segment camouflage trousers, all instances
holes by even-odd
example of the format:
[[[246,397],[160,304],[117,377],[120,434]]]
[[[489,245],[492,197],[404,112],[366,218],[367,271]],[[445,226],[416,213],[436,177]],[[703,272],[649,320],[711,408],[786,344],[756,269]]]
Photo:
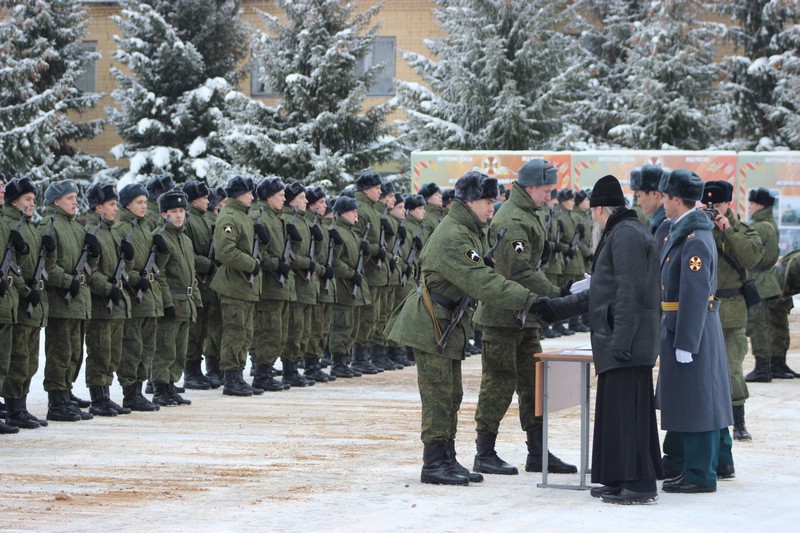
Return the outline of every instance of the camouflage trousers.
[[[311,324],[312,304],[308,304],[296,302],[290,302],[289,308],[288,334],[286,343],[281,354],[282,359],[292,362],[298,362],[303,360],[311,331]]]
[[[123,330],[122,350],[117,372],[118,382],[124,387],[149,379],[153,356],[156,344],[158,321],[158,317],[138,317],[125,320]]]
[[[371,304],[361,306],[361,321],[358,330],[358,336],[355,342],[355,346],[382,345],[386,343],[383,334],[383,325],[379,325],[384,312],[384,308],[388,305],[388,299],[389,295],[388,286],[376,287],[370,287]],[[375,330],[379,328],[379,332]]]
[[[421,441],[426,444],[439,441],[445,441],[455,439],[457,431],[458,413],[463,396],[461,361],[450,359],[431,353],[423,352],[415,349],[414,353],[417,366],[417,377],[421,403]]]
[[[0,323],[0,389],[1,391],[7,378],[10,366],[13,343],[13,333],[14,327],[12,323]]]
[[[45,329],[45,353],[46,359],[44,373],[44,391],[62,391],[71,390],[82,362],[85,321],[81,319],[61,318],[49,317],[48,324]]]
[[[151,379],[153,383],[165,384],[178,382],[181,378],[185,366],[190,322],[189,320],[179,320],[171,318],[159,318],[156,339],[156,350],[153,357],[151,371]]]
[[[255,302],[226,297],[221,297],[220,302],[222,313],[222,332],[220,358],[220,367],[221,371],[232,370],[243,370],[246,363],[247,352],[253,337],[255,306]]]
[[[312,358],[320,358],[327,345],[331,330],[331,303],[319,303],[311,307],[311,315],[309,339],[306,348],[305,357]]]
[[[539,328],[510,328],[484,327],[483,332],[482,377],[475,417],[478,433],[496,435],[516,391],[518,396],[520,425],[523,431],[532,431],[542,428],[542,418],[535,416],[535,385],[536,381],[534,353],[541,353],[540,332]]]
[[[734,406],[744,405],[745,401],[749,396],[748,388],[744,379],[743,370],[743,362],[748,349],[747,338],[745,332],[745,328],[723,328],[723,334],[727,351],[729,372],[731,384],[732,404]]]
[[[355,340],[359,333],[362,311],[368,306],[348,306],[336,304],[332,304],[331,309],[331,330],[329,338],[329,346],[332,354],[337,354],[348,355],[355,344]]]
[[[401,285],[396,285],[392,286],[393,290],[393,295],[390,304],[391,308],[384,322],[385,325],[394,310],[400,305],[409,294],[416,291],[417,287],[412,280],[409,280],[405,286]],[[386,337],[386,345],[392,347],[402,347],[399,343],[390,340]]]
[[[281,354],[288,340],[289,328],[289,301],[277,300],[263,300],[256,303],[253,330],[253,342],[250,350],[256,364],[272,365]]]
[[[195,322],[191,322],[189,328],[189,337],[186,360],[189,361],[201,361],[203,354],[210,355],[204,351],[206,345],[206,341],[210,329],[211,309],[215,300],[217,300],[216,295],[209,287],[203,285],[201,294],[203,307],[199,307],[195,310],[197,314]]]
[[[211,298],[207,307],[204,303],[204,313],[207,320],[207,327],[205,340],[203,348],[203,353],[208,357],[220,358],[221,351],[222,329],[222,314],[219,297]]]
[[[755,357],[785,357],[789,344],[788,315],[787,307],[790,310],[791,298],[787,302],[777,297],[763,300],[762,304],[754,308],[748,310],[747,335],[751,339],[752,352]]]
[[[39,369],[39,357],[40,327],[17,324],[13,326],[13,340],[10,352],[10,360],[7,373],[0,391],[3,397],[18,399],[26,396],[29,392],[32,378]],[[0,343],[5,342],[6,331],[0,331]],[[12,340],[12,335],[8,335],[8,340]]]
[[[102,386],[110,386],[114,378],[114,373],[120,364],[125,319],[112,320],[106,319],[93,319],[87,321],[85,342],[87,350],[85,373],[87,387]]]

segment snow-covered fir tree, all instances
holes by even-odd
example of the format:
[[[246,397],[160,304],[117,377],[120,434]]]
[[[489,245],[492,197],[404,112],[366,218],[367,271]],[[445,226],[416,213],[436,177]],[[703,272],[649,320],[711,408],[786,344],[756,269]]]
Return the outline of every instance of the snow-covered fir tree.
[[[430,57],[406,51],[403,56],[428,86],[410,82],[398,82],[399,103],[409,116],[402,126],[405,145],[412,149],[520,149],[568,147],[587,136],[575,114],[574,102],[582,100],[587,94],[587,58],[576,37],[565,32],[574,16],[572,2],[559,0],[436,0],[435,16],[446,35],[439,40],[426,40],[425,44],[432,53]]]
[[[387,118],[394,108],[390,102],[367,107],[364,102],[367,91],[384,65],[364,69],[364,60],[372,50],[378,30],[371,22],[381,3],[359,12],[350,2],[323,0],[277,0],[276,4],[282,13],[281,19],[261,12],[265,28],[256,32],[253,44],[253,63],[258,73],[258,80],[279,99],[273,107],[239,94],[230,96],[229,103],[236,117],[228,130],[226,143],[233,161],[241,165],[251,165],[264,175],[273,174],[288,180],[300,180],[307,184],[317,183],[336,191],[351,181],[356,173],[372,164],[390,159],[396,154],[396,140],[391,134]]]
[[[736,150],[785,148],[800,149],[800,133],[798,129],[798,116],[800,112],[798,94],[797,64],[800,47],[797,36],[800,19],[800,4],[795,0],[716,0],[713,5],[717,12],[730,17],[728,37],[734,46],[734,54],[724,59],[725,80],[722,86],[727,102],[732,127],[728,133],[728,147]]]
[[[87,23],[85,9],[77,0],[0,0],[0,109],[0,167],[8,177],[29,176],[42,185],[61,179],[87,179],[106,166],[102,159],[82,152],[74,146],[75,142],[90,139],[102,131],[103,120],[80,121],[75,115],[90,108],[101,98],[100,94],[82,92],[75,84],[88,64],[99,56],[83,45]]]
[[[218,134],[225,122],[225,97],[242,77],[241,63],[247,52],[246,29],[241,21],[240,0],[131,0],[125,3],[122,14],[113,18],[121,30],[114,57],[129,69],[111,69],[120,86],[112,94],[119,107],[106,110],[124,141],[111,151],[118,158],[129,157],[130,167],[124,179],[141,181],[152,175],[172,174],[178,182],[204,178],[214,185],[223,182],[231,171],[226,152]]]
[[[644,19],[634,22],[625,72],[626,85],[621,92],[622,123],[609,130],[609,136],[624,147],[642,149],[705,149],[718,140],[720,130],[726,126],[720,100],[715,89],[719,78],[719,66],[714,60],[716,39],[725,31],[721,25],[709,22],[704,2],[700,0],[653,0],[645,5]]]

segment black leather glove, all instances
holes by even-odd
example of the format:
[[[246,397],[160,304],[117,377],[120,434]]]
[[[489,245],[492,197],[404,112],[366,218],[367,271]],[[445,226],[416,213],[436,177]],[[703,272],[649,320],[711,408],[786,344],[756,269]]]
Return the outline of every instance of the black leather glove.
[[[4,297],[7,291],[8,286],[7,284],[7,280],[5,277],[1,278],[0,279],[0,298]]]
[[[491,268],[494,268],[495,265],[493,259],[489,257],[484,257],[484,263]]]
[[[121,250],[121,254],[125,261],[132,261],[134,258],[134,248],[131,242],[126,240],[122,240],[120,250]]]
[[[407,235],[407,231],[405,227],[399,225],[397,233],[398,238],[402,240],[403,241],[406,239]]]
[[[324,279],[332,280],[335,276],[334,269],[332,266],[326,265],[325,264]]]
[[[269,245],[270,239],[267,231],[263,224],[259,223],[254,223],[254,229],[259,241],[263,245]]]
[[[316,263],[312,258],[309,262],[309,266],[307,270],[310,274],[314,274],[314,273],[316,270]]]
[[[389,260],[389,264],[390,272],[394,272],[396,270],[397,266],[397,262],[395,258],[393,257]]]
[[[330,238],[334,241],[335,245],[342,245],[343,243],[342,237],[336,229],[331,229],[330,228],[329,233]]]
[[[41,295],[37,289],[31,289],[31,290],[27,298],[28,302],[34,307],[38,306],[41,302]]]
[[[581,225],[578,225],[576,230],[579,235],[580,235],[581,239],[585,237],[585,228],[583,224],[579,224]]]
[[[570,281],[565,286],[560,289],[560,296],[562,297],[567,296],[571,294],[570,290],[573,283],[574,282]]]
[[[403,274],[407,277],[405,278],[410,279],[413,277],[413,270],[411,266],[410,265],[404,270]]]
[[[312,237],[315,241],[319,242],[323,240],[323,234],[321,229],[317,225],[313,225],[312,227],[311,225],[311,233]]]
[[[415,236],[412,240],[413,245],[417,250],[419,252],[423,249],[423,244],[422,240],[419,236]]]
[[[42,246],[48,253],[52,253],[56,250],[56,246],[54,238],[50,235],[43,235],[42,238]]]
[[[376,256],[376,259],[382,261],[386,259],[387,254],[385,249],[381,248],[380,247]]]
[[[288,275],[291,271],[291,267],[288,263],[284,261],[280,261],[277,268],[277,272],[284,277],[288,277]]]
[[[544,244],[541,257],[541,266],[542,266],[546,265],[549,261],[551,257],[551,248],[548,241],[544,241]]]
[[[143,293],[148,291],[151,287],[151,283],[150,282],[146,276],[141,276],[136,284],[136,287],[143,292]]]
[[[385,236],[389,237],[394,236],[395,233],[388,219],[384,218],[382,218],[380,222],[382,227],[384,231]]]
[[[10,240],[13,245],[14,249],[18,254],[23,255],[27,255],[29,251],[29,247],[22,236],[18,231],[12,229],[10,233]]]
[[[153,237],[153,243],[156,247],[156,249],[159,254],[166,254],[170,252],[170,250],[167,244],[162,235],[155,234]]]
[[[174,306],[170,306],[165,308],[164,309],[164,317],[174,319],[176,316],[175,310]]]
[[[73,298],[77,297],[80,291],[80,283],[78,279],[73,278],[70,284],[68,291],[71,295]]]
[[[252,275],[257,277],[261,270],[261,266],[259,262],[257,260],[254,268],[251,272]]]
[[[565,255],[566,255],[567,258],[572,259],[576,256],[576,253],[574,248],[570,249],[568,249]]]
[[[298,242],[302,241],[302,237],[297,227],[293,224],[287,224],[286,229],[291,241]]]
[[[351,283],[352,283],[357,286],[361,286],[362,280],[363,278],[361,274],[355,271],[353,275],[350,279]]]
[[[113,303],[115,305],[119,304],[119,303],[121,299],[121,294],[120,290],[116,285],[112,285],[112,286],[109,293],[109,298]]]
[[[369,243],[365,241],[361,241],[360,244],[360,250],[361,254],[366,256],[369,255]]]
[[[534,301],[529,310],[530,313],[537,315],[543,320],[548,323],[555,322],[555,314],[550,304],[550,299],[546,297],[539,297]]]
[[[90,233],[86,233],[84,240],[84,245],[87,246],[88,252],[90,257],[94,258],[99,257],[101,251],[99,242],[96,236]]]

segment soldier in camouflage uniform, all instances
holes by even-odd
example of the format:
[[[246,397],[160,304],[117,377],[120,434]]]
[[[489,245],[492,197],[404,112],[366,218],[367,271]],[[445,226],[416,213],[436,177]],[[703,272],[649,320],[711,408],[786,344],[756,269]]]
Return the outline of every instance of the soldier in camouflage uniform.
[[[45,192],[45,203],[48,215],[53,217],[53,237],[55,241],[57,257],[55,266],[48,273],[47,287],[49,304],[48,324],[45,329],[45,357],[44,388],[49,396],[48,420],[61,421],[87,420],[93,418],[91,414],[80,410],[79,405],[89,406],[71,393],[72,384],[76,378],[82,361],[85,321],[91,317],[91,301],[84,271],[75,272],[84,249],[88,251],[87,263],[93,271],[101,250],[97,238],[89,233],[75,220],[78,188],[73,180],[63,180],[49,185]],[[47,234],[49,229],[46,225],[39,228],[41,236]]]
[[[396,201],[394,185],[388,182],[381,182],[379,202],[375,204],[376,210],[381,214],[380,223],[385,235],[385,244],[387,272],[387,285],[376,287],[373,293],[373,297],[380,297],[380,308],[376,320],[370,351],[372,364],[381,370],[391,370],[402,369],[403,365],[395,362],[389,355],[389,345],[382,332],[394,307],[396,287],[399,283],[399,276],[395,276],[397,269],[397,260],[391,256],[391,251],[397,236],[399,224],[389,213],[394,207]]]
[[[582,191],[577,191],[574,195],[574,199],[572,203],[572,208],[568,213],[575,227],[575,234],[578,238],[574,245],[570,245],[567,254],[574,253],[574,258],[570,260],[568,258],[565,270],[576,273],[573,282],[584,279],[587,271],[586,262],[591,254],[590,240],[591,238],[591,224],[587,222],[586,211],[578,206],[584,202],[588,211],[588,196]],[[580,316],[574,316],[569,320],[568,325],[569,329],[577,333],[585,333],[590,331],[590,328],[582,321]]]
[[[564,264],[564,255],[562,250],[561,235],[564,231],[564,225],[558,199],[558,190],[554,188],[550,193],[550,200],[548,203],[548,212],[544,226],[549,229],[547,237],[548,239],[548,260],[545,264],[543,269],[546,276],[552,284],[557,285],[560,283],[563,276]],[[565,335],[575,334],[558,323],[553,325],[544,325],[542,336],[546,338],[556,338]]]
[[[432,235],[421,256],[422,273],[420,289],[408,297],[392,316],[385,332],[389,339],[399,343],[406,343],[414,348],[422,408],[422,439],[424,446],[421,481],[425,483],[463,485],[483,480],[481,475],[471,473],[457,462],[454,441],[456,435],[458,414],[463,394],[461,374],[461,362],[467,340],[463,324],[457,323],[445,347],[438,354],[437,343],[449,325],[454,311],[465,296],[471,296],[501,309],[516,312],[530,307],[535,297],[526,288],[499,275],[483,261],[486,253],[484,227],[493,214],[493,204],[497,195],[497,180],[471,171],[457,180],[455,199],[448,214]]]
[[[146,188],[148,196],[147,212],[142,223],[145,229],[150,232],[161,226],[163,221],[159,211],[158,200],[159,196],[164,193],[173,190],[176,186],[172,177],[167,175],[158,175],[147,181]]]
[[[434,183],[428,183],[420,188],[418,193],[425,201],[425,215],[424,220],[426,224],[426,241],[438,225],[446,215],[448,211],[443,205],[444,199],[440,188]]]
[[[211,276],[208,280],[208,291],[214,296],[208,297],[208,303],[204,302],[203,312],[206,317],[207,323],[206,337],[203,348],[206,365],[206,376],[212,386],[216,383],[223,384],[223,377],[220,367],[221,335],[222,316],[218,295],[210,287]],[[207,210],[203,216],[209,226],[214,229],[216,225],[216,220],[219,212],[226,202],[226,198],[223,186],[209,190],[209,201]],[[218,267],[218,262],[214,258],[215,268]],[[202,291],[205,298],[206,291]],[[213,241],[213,230],[211,238]]]
[[[746,331],[747,308],[742,290],[744,281],[749,278],[746,271],[757,264],[763,254],[763,247],[757,233],[748,225],[738,220],[729,206],[733,193],[733,185],[724,181],[709,181],[704,184],[703,203],[718,211],[718,215],[712,220],[716,226],[712,231],[716,244],[718,256],[716,297],[720,300],[720,316],[727,353],[731,387],[734,420],[733,439],[752,441],[752,437],[746,428],[744,404],[749,395],[742,369],[742,363],[748,350]]]
[[[519,416],[522,429],[527,435],[528,455],[525,469],[529,472],[542,472],[542,416],[535,416],[535,362],[531,354],[542,352],[539,322],[532,316],[527,318],[521,328],[520,317],[513,311],[500,308],[480,302],[473,321],[484,330],[481,386],[475,417],[477,425],[476,453],[473,470],[481,473],[514,475],[518,474],[518,469],[502,460],[495,451],[495,444],[501,421],[505,415],[516,391],[519,398]],[[534,158],[520,168],[517,181],[512,184],[509,199],[497,213],[489,227],[489,242],[495,242],[498,232],[505,228],[507,232],[494,256],[495,271],[506,279],[515,281],[538,296],[556,297],[568,294],[550,282],[539,269],[547,236],[538,213],[545,205],[552,187],[558,183],[557,169],[544,159]],[[573,473],[578,470],[550,454],[548,472]]]
[[[776,353],[773,361],[773,344],[788,333],[788,324],[783,301],[780,281],[774,269],[779,255],[779,235],[773,212],[774,199],[766,188],[749,191],[749,209],[752,226],[758,234],[764,247],[763,257],[751,270],[763,304],[748,310],[747,334],[750,338],[753,354],[756,359],[755,369],[744,377],[747,382],[770,382],[772,378],[791,379],[795,374],[786,365],[785,358]]]
[[[408,229],[411,217],[407,214],[405,199],[401,193],[394,193],[394,206],[389,210],[390,220],[395,231],[394,239],[390,244],[390,251],[398,251],[390,259],[395,268],[391,269],[390,285],[393,289],[386,322],[391,313],[405,298],[411,292],[415,289],[415,285],[409,281],[413,279],[413,275],[407,275],[403,284],[403,275],[408,269],[406,259],[411,250],[413,235],[409,236]],[[405,347],[388,340],[387,355],[391,361],[401,368],[415,364],[407,356]]]
[[[111,230],[119,214],[119,196],[113,184],[96,183],[87,190],[86,197],[90,210],[86,218],[86,232],[91,231],[99,224],[96,236],[100,244],[100,253],[98,265],[87,279],[91,294],[92,319],[87,321],[85,342],[87,351],[85,376],[92,403],[88,412],[98,416],[114,416],[131,413],[131,409],[118,405],[110,399],[110,387],[120,362],[125,321],[130,318],[130,300],[123,288],[123,282],[134,256],[134,248],[130,241],[124,239]],[[116,278],[118,264],[124,268]]]
[[[19,297],[19,305],[16,312],[16,322],[13,327],[13,342],[10,351],[10,365],[1,389],[7,408],[6,423],[17,428],[33,429],[49,425],[45,419],[39,419],[27,411],[27,399],[32,378],[39,369],[39,349],[41,328],[47,325],[48,299],[44,286],[43,278],[35,279],[40,254],[45,253],[45,266],[42,276],[56,265],[55,242],[51,235],[40,236],[31,219],[39,190],[30,178],[17,178],[6,185],[5,198],[6,204],[2,212],[3,221],[10,228],[14,228],[21,219],[22,223],[18,231],[29,248],[28,255],[17,256],[17,262],[21,270],[21,276],[14,277],[14,286]],[[2,332],[0,336],[11,341],[12,336]],[[5,245],[0,245],[0,250],[5,250]]]
[[[330,260],[329,250],[333,252],[335,259],[335,251],[336,243],[331,237],[330,231],[333,227],[334,217],[332,208],[333,208],[334,199],[326,197],[324,216],[321,221],[321,225],[324,237],[322,247],[325,252],[325,273],[320,275],[320,290],[319,303],[328,309],[323,311],[322,334],[318,351],[324,355],[319,362],[322,369],[332,365],[332,357],[329,346],[332,321],[332,305],[336,300],[336,290],[334,265],[335,261]]]

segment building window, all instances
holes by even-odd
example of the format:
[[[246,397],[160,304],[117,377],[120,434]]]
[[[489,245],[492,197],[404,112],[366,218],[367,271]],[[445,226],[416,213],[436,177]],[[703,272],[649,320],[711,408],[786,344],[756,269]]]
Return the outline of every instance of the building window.
[[[360,76],[364,73],[366,68],[370,68],[375,65],[383,64],[384,68],[376,77],[372,86],[367,89],[367,96],[391,96],[395,94],[394,86],[396,71],[396,37],[377,37],[373,45],[372,51],[356,66],[356,74]],[[273,98],[280,97],[269,84],[259,79],[259,69],[257,65],[251,69],[250,91],[252,97]]]
[[[84,93],[92,93],[96,92],[97,84],[97,64],[95,57],[91,57],[86,61],[82,74],[75,79],[75,86]],[[97,52],[97,42],[85,42],[81,44],[83,48],[92,52]]]

